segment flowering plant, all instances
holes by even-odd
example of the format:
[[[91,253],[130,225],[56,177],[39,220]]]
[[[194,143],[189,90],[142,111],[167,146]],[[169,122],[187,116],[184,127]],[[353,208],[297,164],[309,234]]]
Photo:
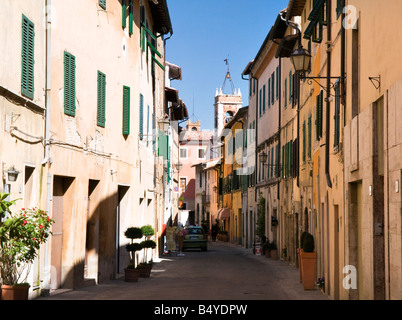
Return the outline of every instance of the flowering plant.
[[[325,286],[325,278],[323,277],[320,278],[319,277],[317,283],[319,288],[321,288]]]
[[[10,213],[4,221],[0,222],[0,276],[2,280],[2,284],[10,285],[14,285],[21,282],[21,277],[25,270],[29,269],[36,256],[40,245],[46,241],[50,233],[49,229],[54,220],[50,219],[46,212],[38,208],[26,209],[24,208],[17,213]],[[27,277],[29,272],[25,273]]]

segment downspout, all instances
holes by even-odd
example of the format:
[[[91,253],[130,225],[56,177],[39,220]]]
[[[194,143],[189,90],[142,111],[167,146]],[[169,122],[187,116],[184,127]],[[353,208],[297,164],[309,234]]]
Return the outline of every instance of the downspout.
[[[42,165],[48,165],[47,176],[46,208],[46,210],[49,214],[50,211],[51,191],[51,177],[50,168],[52,162],[50,156],[50,118],[51,102],[50,98],[51,82],[51,10],[51,0],[45,0],[46,29],[46,66],[45,89],[45,104],[46,108],[45,115],[45,158],[42,162]],[[49,242],[45,241],[44,260],[44,272],[43,287],[40,294],[47,297],[50,293],[50,272],[49,249]]]
[[[332,189],[332,184],[329,171],[329,151],[330,145],[329,147],[330,139],[330,107],[331,103],[330,101],[331,75],[331,39],[332,37],[331,32],[332,28],[331,23],[331,15],[332,11],[331,1],[327,1],[327,60],[327,86],[326,109],[326,136],[325,159],[325,173],[328,187]]]
[[[281,88],[280,83],[281,85],[282,65],[281,63],[283,58],[279,57],[279,62],[278,71],[279,73],[278,77],[279,83],[277,84],[279,93],[278,96],[278,123],[278,133],[279,131],[278,138],[278,144],[279,146],[278,151],[280,151],[281,139],[281,92]],[[277,195],[278,203],[279,205],[280,197],[280,178],[277,183]],[[280,158],[278,154],[278,167],[280,163]],[[280,168],[275,168],[276,171]],[[279,211],[278,209],[277,212]]]
[[[344,127],[346,124],[346,96],[345,77],[345,70],[346,48],[346,38],[345,29],[343,26],[343,22],[346,16],[345,12],[343,9],[341,19],[342,19],[341,30],[341,102],[344,108]],[[342,0],[342,8],[346,7],[345,6],[345,0]]]

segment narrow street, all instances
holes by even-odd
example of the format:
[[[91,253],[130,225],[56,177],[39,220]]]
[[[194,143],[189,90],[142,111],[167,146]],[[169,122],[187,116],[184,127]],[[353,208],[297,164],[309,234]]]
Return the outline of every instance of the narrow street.
[[[140,278],[137,283],[128,283],[121,278],[96,286],[90,286],[55,294],[45,298],[41,297],[36,300],[328,300],[327,296],[323,295],[319,290],[305,291],[299,281],[299,270],[281,261],[253,255],[251,249],[247,249],[224,242],[208,242],[208,251],[204,252],[196,250],[186,251],[184,257],[175,256],[162,258],[160,262],[155,263],[150,279]]]

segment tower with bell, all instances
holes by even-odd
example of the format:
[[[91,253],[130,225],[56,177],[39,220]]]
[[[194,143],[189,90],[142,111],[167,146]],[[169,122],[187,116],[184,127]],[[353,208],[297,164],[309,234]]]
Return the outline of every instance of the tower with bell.
[[[229,58],[224,59],[227,69],[226,75],[222,86],[216,89],[215,100],[214,106],[215,112],[214,116],[215,122],[215,131],[217,136],[219,136],[226,124],[237,112],[242,106],[242,97],[240,89],[236,90],[232,79],[230,74],[229,63]],[[226,82],[230,82],[230,92],[225,91]]]

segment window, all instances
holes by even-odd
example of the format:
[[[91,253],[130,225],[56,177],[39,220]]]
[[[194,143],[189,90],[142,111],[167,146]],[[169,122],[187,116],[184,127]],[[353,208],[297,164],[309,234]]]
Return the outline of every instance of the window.
[[[179,154],[180,158],[185,159],[187,158],[187,149],[185,148],[180,148]]]
[[[279,97],[279,65],[276,69],[276,99],[280,98]]]
[[[287,106],[287,79],[286,77],[284,84],[284,90],[285,88],[284,95],[285,95],[284,98],[284,106],[286,110]]]
[[[104,9],[106,10],[106,0],[99,0],[99,6]]]
[[[124,86],[123,89],[123,114],[122,119],[123,117],[122,126],[122,131],[123,135],[128,135],[130,132],[130,87]]]
[[[185,191],[187,186],[187,178],[185,177],[181,177],[180,180],[180,189],[183,191]]]
[[[34,99],[34,24],[26,17],[22,14],[22,61],[21,84],[21,94],[26,97],[30,99]]]
[[[148,147],[149,141],[149,125],[150,111],[150,107],[148,104],[147,109],[147,122],[146,120],[147,126],[147,130],[146,141]]]
[[[144,126],[143,128],[144,122],[144,98],[142,94],[140,94],[139,112],[139,136],[140,140],[143,140],[144,136]]]
[[[98,70],[97,79],[97,124],[98,126],[105,127],[105,102],[106,90],[105,85],[106,87],[106,78],[105,74],[99,71]]]
[[[289,104],[291,104],[292,100],[292,72],[290,69],[289,74]]]
[[[303,120],[302,131],[303,146],[302,153],[302,158],[304,164],[306,161],[306,122],[304,121]]]
[[[204,148],[200,148],[199,150],[198,148],[198,159],[205,159],[206,150]]]
[[[271,100],[272,104],[274,104],[275,98],[275,73],[272,73],[271,78]]]
[[[266,97],[266,87],[264,84],[263,89],[263,113],[265,113]]]
[[[308,133],[307,138],[307,155],[308,159],[311,159],[311,134],[312,116],[311,113],[308,117],[308,122],[307,129]]]
[[[319,140],[322,136],[322,127],[323,107],[323,91],[322,89],[318,95],[317,94],[316,101],[316,122],[315,120],[316,128],[316,140]]]
[[[338,147],[339,146],[340,136],[340,85],[339,80],[338,80],[335,85],[335,100],[334,129],[334,147]]]
[[[64,113],[71,116],[75,116],[75,93],[76,95],[75,88],[75,56],[65,51],[64,54]]]
[[[261,104],[262,96],[262,91],[260,88],[259,97],[259,114],[260,118],[262,114],[262,102]]]
[[[337,19],[338,19],[342,12],[342,0],[337,0],[337,8],[336,6]]]

